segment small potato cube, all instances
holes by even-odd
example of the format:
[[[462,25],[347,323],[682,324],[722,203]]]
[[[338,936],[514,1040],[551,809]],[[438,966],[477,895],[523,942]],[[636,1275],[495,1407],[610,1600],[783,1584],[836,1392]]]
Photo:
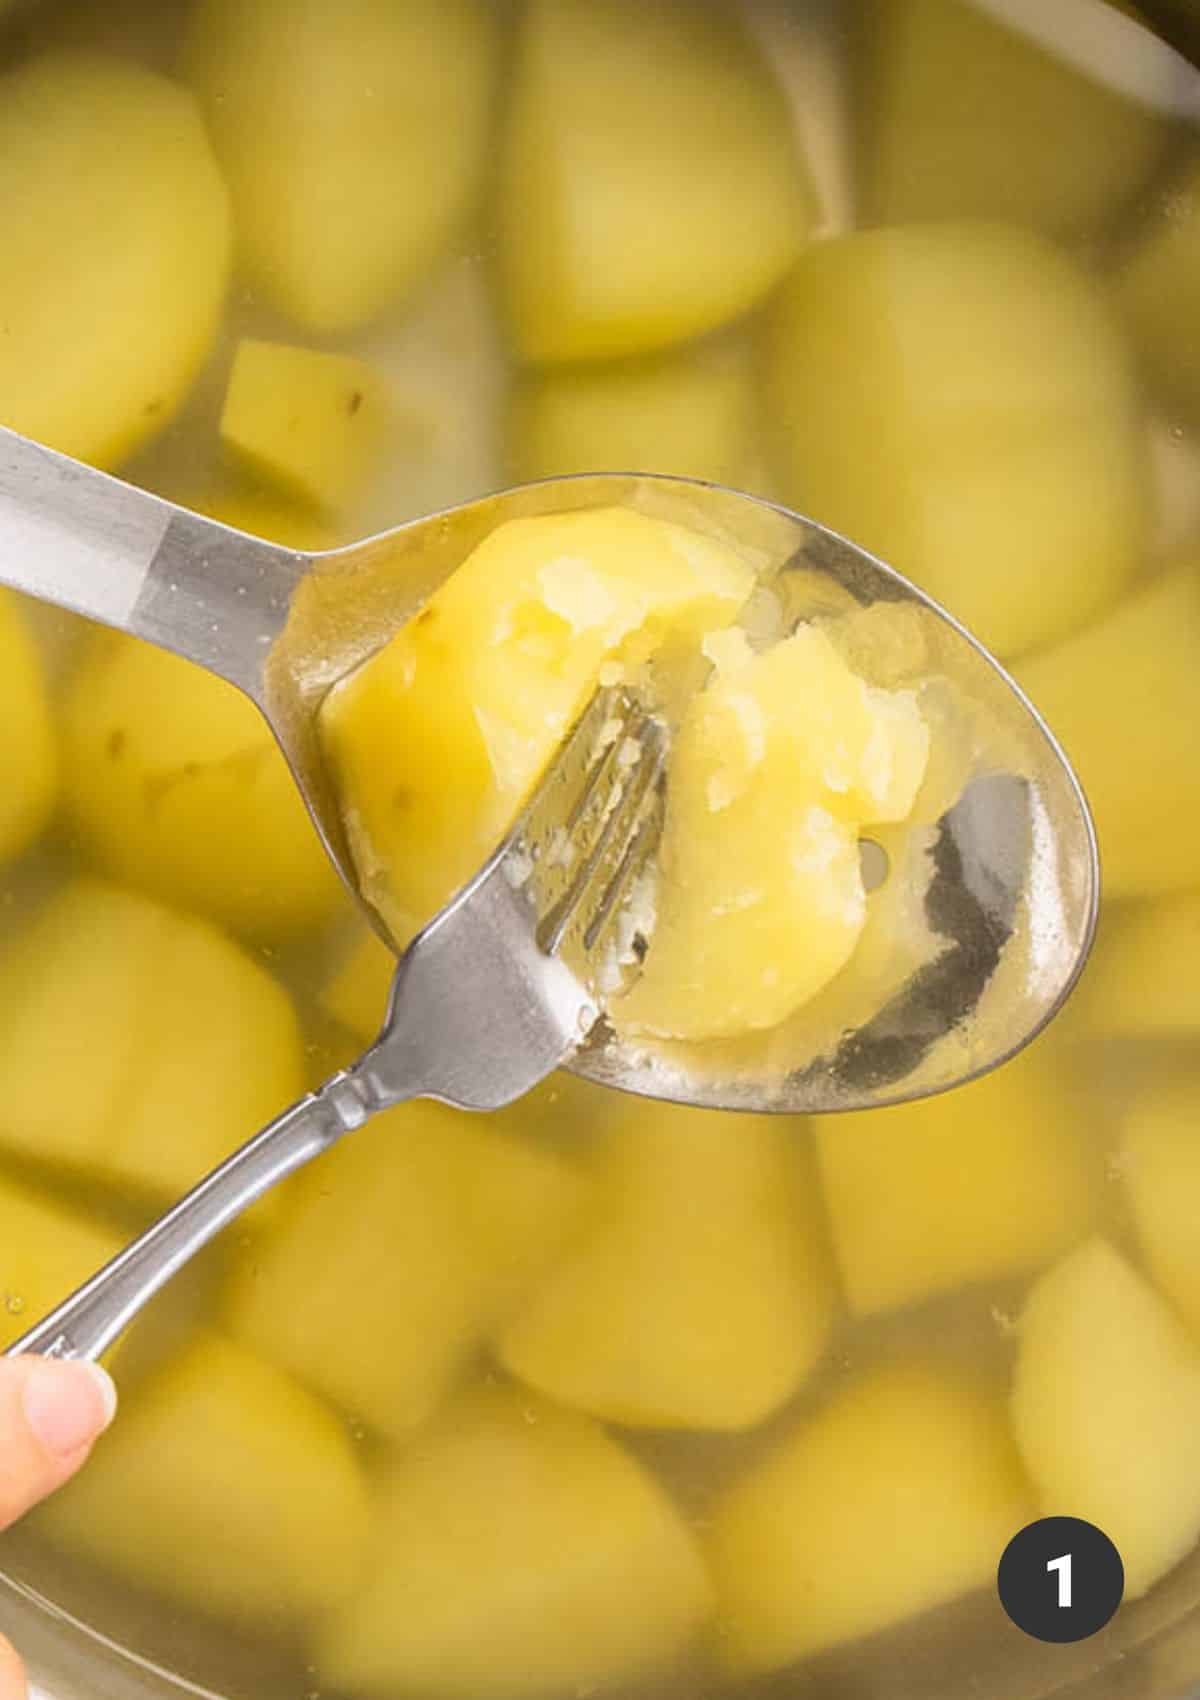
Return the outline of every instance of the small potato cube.
[[[59,893],[0,955],[0,1076],[6,1084],[0,1115],[0,1143],[6,1150],[144,1193],[161,1202],[171,1201],[302,1093],[303,1061],[298,1024],[288,995],[270,975],[209,924],[165,909],[147,899],[91,880],[79,880]]]
[[[499,176],[501,290],[518,353],[529,361],[574,361],[625,357],[678,343],[739,318],[766,296],[787,270],[812,220],[811,194],[783,96],[741,22],[729,10],[642,0],[533,0],[524,14]]]
[[[1100,293],[1070,259],[1032,233],[999,224],[966,222],[872,229],[814,245],[802,256],[780,296],[772,327],[768,372],[786,500],[880,555],[941,601],[993,650],[1006,657],[1061,638],[1111,604],[1142,562],[1148,511],[1145,441],[1129,359]]]
[[[241,341],[236,352],[220,422],[221,441],[228,454],[255,477],[278,487],[284,495],[335,511],[344,507],[367,485],[380,463],[389,430],[390,401],[385,383],[366,362],[349,355],[248,338]]]
[[[0,742],[4,751],[4,776],[0,794],[0,866],[21,854],[44,828],[57,798],[59,779],[59,756],[57,740],[52,723],[43,666],[32,634],[28,629],[17,598],[0,591]]]
[[[87,850],[115,877],[171,902],[205,913],[254,938],[273,939],[320,925],[346,901],[343,888],[312,826],[286,762],[260,712],[236,689],[183,659],[132,638],[103,633],[87,651],[67,693],[64,711],[64,764],[67,807]]]
[[[687,707],[671,755],[655,917],[644,967],[630,990],[612,1004],[611,1017],[623,1030],[684,1039],[727,1037],[776,1025],[827,985],[852,955],[868,915],[857,846],[862,823],[903,819],[911,809],[928,761],[928,733],[912,693],[872,688],[850,671],[826,633],[811,624],[759,655],[743,643]]]
[[[125,1240],[109,1227],[101,1226],[61,1202],[6,1176],[0,1177],[0,1352],[121,1250]]]
[[[730,548],[690,530],[628,509],[610,507],[514,521],[495,529],[384,648],[329,694],[320,713],[323,743],[340,796],[361,887],[386,920],[397,943],[406,943],[493,850],[595,687],[606,661],[635,667],[669,636],[692,638],[733,621],[754,585],[754,570]]]
[[[749,361],[743,349],[720,347],[601,367],[528,374],[518,382],[511,402],[508,425],[508,464],[513,480],[524,481],[572,473],[634,471],[699,478],[739,488],[758,488],[763,479],[757,440],[757,400]]]
[[[782,1404],[810,1371],[826,1340],[835,1302],[804,1124],[643,1103],[624,1112],[602,1141],[595,1161],[595,1191],[569,1253],[552,1268],[500,1336],[499,1355],[511,1373],[564,1403],[616,1423],[664,1428],[735,1429],[751,1426]]]
[[[323,1684],[373,1694],[422,1694],[437,1700],[528,1700],[549,1694],[575,1694],[634,1681],[668,1665],[695,1635],[710,1611],[710,1590],[701,1559],[681,1519],[651,1478],[599,1426],[518,1391],[491,1384],[469,1393],[397,1461],[380,1506],[364,1586],[328,1621],[316,1647],[316,1665]]]
[[[1104,907],[1097,942],[1069,1008],[1071,1031],[1101,1039],[1119,1036],[1193,1039],[1200,1034],[1200,893],[1184,892],[1150,900]]]
[[[1029,1496],[1000,1401],[941,1370],[908,1364],[876,1369],[842,1389],[729,1488],[716,1506],[708,1549],[717,1590],[721,1654],[733,1672],[746,1675],[775,1669],[835,1645],[878,1631],[993,1581],[999,1554],[1031,1515]]]
[[[1178,72],[1168,48],[1147,29],[1095,1],[1042,9],[1038,29],[1030,12],[962,0],[876,0],[866,8],[866,75],[861,97],[865,213],[871,224],[975,216],[1007,218],[1069,235],[1085,232],[1122,211],[1146,180],[1165,148],[1169,125],[1164,111]],[[1145,90],[1145,100],[1126,96],[1129,86]],[[1093,69],[1097,62],[1120,78]]]
[[[455,1383],[486,1334],[560,1245],[572,1222],[579,1184],[563,1160],[489,1127],[488,1122],[426,1102],[414,1102],[381,1117],[299,1181],[284,1219],[268,1241],[240,1256],[228,1299],[227,1318],[234,1334],[385,1435],[401,1436],[429,1418]]]
[[[873,1112],[818,1118],[816,1132],[819,1165],[838,1264],[849,1305],[859,1316],[889,1311],[971,1283],[1004,1278],[1049,1261],[1085,1235],[1094,1224],[1100,1203],[1101,1154],[1089,1150],[1078,1107],[1053,1063],[1034,1050],[979,1081],[943,1096]]]
[[[1144,1260],[1153,1279],[1200,1341],[1200,1139],[1200,1078],[1191,1073],[1169,1075],[1137,1099],[1126,1115],[1120,1169]]]
[[[1200,163],[1194,163],[1159,202],[1140,239],[1127,258],[1116,281],[1118,302],[1151,376],[1166,398],[1200,420],[1200,338],[1196,333],[1195,307],[1200,295]]]
[[[366,1483],[344,1426],[328,1409],[275,1369],[234,1343],[212,1335],[202,1337],[134,1388],[112,1430],[100,1441],[86,1470],[37,1512],[32,1525],[52,1543],[123,1582],[203,1613],[256,1630],[287,1631],[341,1602],[356,1586],[369,1530]]]
[[[1012,1396],[1014,1432],[1043,1515],[1071,1515],[1096,1523],[1116,1545],[1124,1563],[1126,1600],[1138,1598],[1187,1554],[1200,1535],[1200,1351],[1168,1304],[1104,1238],[1094,1238],[1071,1253],[1037,1281],[1019,1323],[1019,1349]]]
[[[1072,640],[1018,667],[1017,678],[1063,744],[1078,773],[1096,821],[1107,896],[1148,896],[1194,888],[1200,863],[1200,764],[1196,759],[1194,730],[1200,722],[1200,562],[1192,561],[1165,573]]]

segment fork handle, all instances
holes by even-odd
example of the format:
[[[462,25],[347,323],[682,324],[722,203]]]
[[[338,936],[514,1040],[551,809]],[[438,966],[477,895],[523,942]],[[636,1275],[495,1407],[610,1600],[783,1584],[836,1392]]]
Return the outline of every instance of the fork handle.
[[[139,636],[201,664],[259,699],[266,651],[283,624],[306,558],[189,512],[0,427],[0,582],[41,600]]]
[[[34,1354],[46,1357],[93,1360],[99,1357],[167,1281],[222,1229],[279,1182],[360,1125],[385,1105],[355,1064],[291,1107],[244,1145],[73,1294],[7,1349],[3,1356]]]

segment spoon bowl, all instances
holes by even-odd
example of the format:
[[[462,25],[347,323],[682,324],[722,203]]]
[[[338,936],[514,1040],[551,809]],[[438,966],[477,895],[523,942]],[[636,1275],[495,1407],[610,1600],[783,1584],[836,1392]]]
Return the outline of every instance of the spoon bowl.
[[[966,729],[956,782],[937,814],[889,837],[881,861],[895,914],[864,1003],[846,976],[792,1022],[764,1036],[694,1048],[631,1048],[602,1023],[567,1065],[593,1080],[628,1091],[715,1107],[800,1113],[870,1107],[941,1091],[998,1065],[1034,1036],[1061,1006],[1085,962],[1098,912],[1099,872],[1094,829],[1078,783],[1054,737],[1011,678],[956,620],[897,572],[826,528],[760,498],[691,480],[618,473],[559,478],[504,491],[333,551],[311,554],[269,545],[0,429],[0,583],[168,648],[236,685],[260,707],[283,750],[321,838],[351,891],[362,901],[317,729],[317,714],[329,687],[383,645],[486,535],[512,520],[598,506],[626,505],[730,543],[759,560],[787,621],[880,606],[898,615],[952,721]],[[884,620],[875,643],[884,652],[892,621]],[[383,920],[367,906],[372,923],[386,939]]]

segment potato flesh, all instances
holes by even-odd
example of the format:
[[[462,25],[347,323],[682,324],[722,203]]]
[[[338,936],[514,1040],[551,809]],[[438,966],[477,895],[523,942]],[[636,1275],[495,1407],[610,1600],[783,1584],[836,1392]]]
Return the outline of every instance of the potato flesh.
[[[1111,906],[1102,915],[1097,942],[1068,1014],[1072,1030],[1092,1038],[1128,1037],[1193,1039],[1200,1034],[1200,893],[1184,892],[1154,899]]]
[[[517,1700],[633,1681],[670,1662],[701,1626],[710,1609],[710,1591],[699,1554],[678,1514],[652,1479],[595,1424],[512,1388],[485,1386],[464,1396],[436,1433],[399,1460],[380,1507],[364,1586],[327,1625],[317,1647],[317,1668],[324,1683],[373,1694],[422,1693],[440,1700]]]
[[[499,1357],[512,1374],[557,1400],[609,1421],[640,1426],[733,1430],[753,1425],[785,1401],[814,1366],[828,1335],[835,1299],[824,1250],[811,1157],[795,1124],[751,1116],[729,1116],[647,1103],[625,1111],[606,1134],[593,1164],[594,1190],[565,1257],[548,1273],[500,1336]]]
[[[198,114],[187,93],[165,78],[104,53],[48,52],[6,74],[0,87],[0,221],[6,233],[0,292],[0,423],[104,468],[118,465],[169,421],[183,400],[214,338],[226,288],[231,237],[226,196]]]
[[[649,352],[707,332],[740,317],[767,295],[792,261],[812,217],[809,190],[780,91],[740,23],[712,9],[677,6],[658,0],[536,0],[526,9],[500,165],[500,284],[514,341],[525,360],[556,362],[616,358]]]
[[[913,695],[875,690],[850,671],[823,630],[809,625],[759,656],[744,648],[687,707],[671,754],[656,913],[645,963],[630,990],[612,1004],[612,1017],[622,1031],[686,1039],[730,1036],[775,1025],[817,993],[849,960],[867,919],[857,835],[864,823],[903,819],[911,809],[928,761],[928,734]]]
[[[189,68],[228,180],[238,223],[241,265],[255,292],[300,326],[320,334],[351,331],[405,298],[450,248],[473,212],[485,168],[496,45],[494,15],[486,0],[310,0],[300,9],[289,0],[206,0],[196,8],[190,31]]]
[[[380,652],[330,693],[320,713],[323,742],[340,795],[361,886],[402,944],[482,865],[594,690],[606,661],[637,666],[667,636],[694,637],[733,621],[753,586],[753,570],[729,548],[688,529],[613,507],[507,523],[491,534]]]
[[[117,1232],[47,1195],[7,1177],[0,1177],[0,1351],[5,1350],[26,1330],[120,1251],[124,1240]]]
[[[1030,233],[997,224],[949,223],[862,232],[813,246],[804,253],[780,297],[771,332],[769,379],[787,501],[882,556],[946,605],[990,648],[1005,657],[1061,638],[1112,603],[1136,570],[1145,537],[1143,439],[1128,360],[1098,292],[1068,259]]]
[[[1029,1496],[999,1400],[937,1369],[914,1364],[876,1369],[838,1392],[737,1481],[717,1504],[707,1548],[717,1590],[721,1655],[738,1676],[773,1670],[820,1650],[877,1631],[993,1581],[998,1555],[1031,1514]]]
[[[1084,1236],[1095,1223],[1101,1193],[1075,1104],[1059,1084],[1055,1064],[1035,1053],[1019,1058],[985,1079],[941,1097],[879,1111],[820,1118],[816,1124],[818,1158],[839,1272],[851,1311],[861,1316],[887,1312],[972,1283],[1005,1278],[1047,1262]]]
[[[247,338],[238,345],[220,422],[220,436],[226,452],[250,473],[279,488],[284,495],[335,511],[348,505],[378,470],[388,434],[389,400],[384,382],[368,363],[348,355]]]
[[[284,1630],[339,1602],[352,1588],[363,1559],[368,1532],[368,1490],[350,1440],[337,1418],[296,1384],[234,1343],[211,1334],[197,1339],[141,1385],[129,1408],[99,1444],[86,1470],[36,1513],[36,1525],[51,1542],[141,1588],[213,1617]]]
[[[68,689],[63,713],[66,804],[87,848],[111,875],[167,900],[207,914],[254,938],[276,938],[320,924],[345,901],[342,886],[314,830],[282,754],[260,713],[238,690],[181,659],[131,638],[104,634],[88,651]]]
[[[1040,1279],[1030,1294],[1019,1322],[1019,1348],[1012,1395],[1013,1428],[1043,1515],[1068,1514],[1096,1523],[1116,1545],[1124,1562],[1126,1599],[1137,1599],[1186,1554],[1200,1535],[1200,1351],[1169,1306],[1106,1240],[1097,1237],[1072,1252]]]
[[[53,723],[43,664],[17,598],[0,591],[0,736],[4,749],[4,781],[0,791],[0,866],[23,853],[45,827],[57,799],[60,766],[57,733]]]
[[[1192,165],[1184,176],[1172,185],[1117,276],[1117,301],[1153,380],[1168,400],[1186,411],[1191,418],[1200,419],[1200,341],[1195,334],[1195,304],[1200,292],[1200,165]]]
[[[0,1067],[7,1086],[0,1118],[0,1146],[14,1154],[171,1202],[300,1094],[303,1082],[302,1049],[295,1013],[284,989],[212,926],[101,882],[80,879],[62,890],[20,935],[0,952]]]
[[[1192,1071],[1169,1070],[1125,1113],[1119,1166],[1144,1262],[1154,1282],[1200,1340],[1200,1239],[1195,1228],[1200,1207],[1200,1145],[1195,1136],[1200,1113],[1200,1082]]]
[[[1106,893],[1112,897],[1152,896],[1195,887],[1200,838],[1200,768],[1195,759],[1193,729],[1200,721],[1200,672],[1194,663],[1200,638],[1200,562],[1190,561],[1173,568],[1119,605],[1107,618],[1018,668],[1017,678],[1065,747],[1084,787],[1097,826]]]

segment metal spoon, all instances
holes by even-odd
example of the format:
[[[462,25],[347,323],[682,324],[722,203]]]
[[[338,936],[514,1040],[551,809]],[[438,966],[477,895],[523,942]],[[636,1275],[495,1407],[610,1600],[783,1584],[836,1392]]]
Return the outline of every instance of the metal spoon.
[[[316,715],[327,688],[384,643],[487,534],[510,519],[622,503],[741,545],[781,575],[790,616],[885,603],[903,612],[925,650],[927,671],[948,683],[984,731],[953,801],[938,820],[890,842],[891,877],[915,888],[921,947],[892,961],[881,1002],[848,1018],[836,997],[774,1035],[673,1057],[632,1050],[601,1025],[567,1064],[578,1074],[630,1091],[715,1107],[800,1112],[866,1108],[940,1091],[998,1065],[1034,1036],[1060,1007],[1087,957],[1096,918],[1099,877],[1094,831],[1078,783],[1052,735],[1013,681],[956,621],[901,575],[818,524],[752,496],[688,480],[615,474],[556,479],[501,492],[339,550],[310,555],[253,539],[0,429],[0,582],[174,651],[241,688],[263,712],[285,754],[318,831],[346,882],[357,893],[348,846],[317,734]]]

